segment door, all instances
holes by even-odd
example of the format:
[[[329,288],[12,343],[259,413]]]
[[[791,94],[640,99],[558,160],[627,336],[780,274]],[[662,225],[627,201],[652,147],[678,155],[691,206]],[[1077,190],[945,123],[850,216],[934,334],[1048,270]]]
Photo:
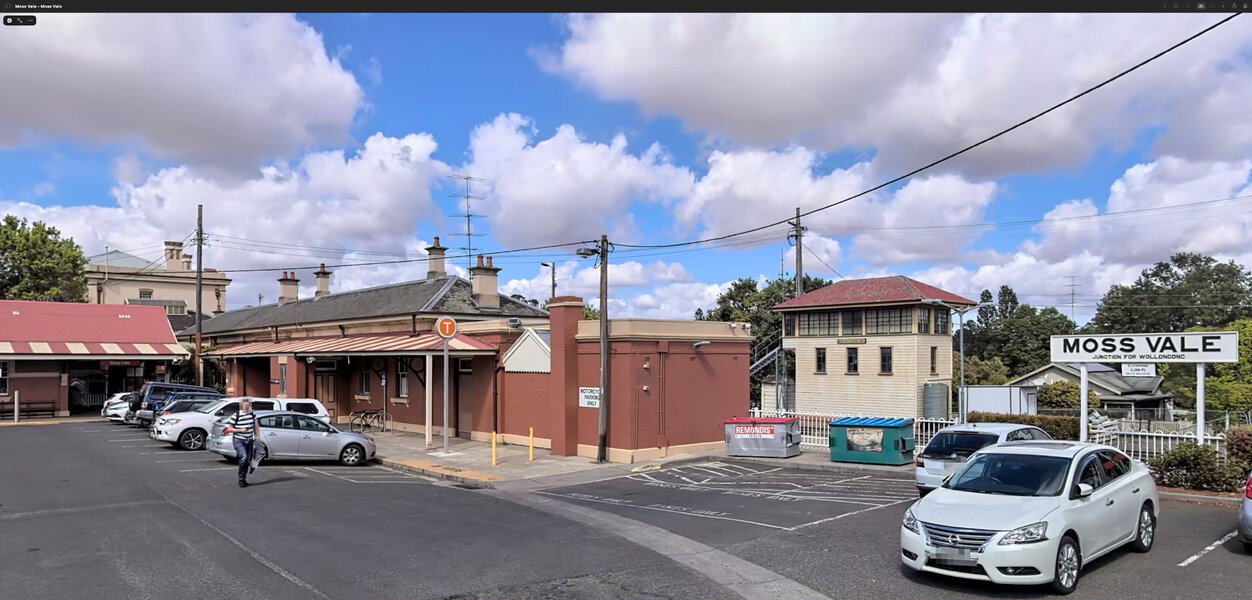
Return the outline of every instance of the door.
[[[1135,533],[1142,495],[1132,480],[1132,463],[1128,457],[1116,451],[1106,450],[1098,452],[1107,481],[1104,485],[1111,489],[1117,521],[1115,527],[1118,533],[1114,541],[1127,540]]]
[[[305,459],[321,459],[338,457],[340,437],[333,432],[331,428],[316,418],[298,414],[296,418],[300,436],[299,443],[299,457]]]
[[[336,384],[335,374],[331,373],[317,373],[315,379],[315,393],[314,397],[318,400],[326,407],[329,414],[331,422],[335,422],[337,414],[337,407],[335,394]]]
[[[264,443],[268,446],[269,458],[294,458],[298,457],[300,437],[302,432],[298,430],[294,417],[290,415],[269,415],[258,419]]]
[[[1098,455],[1092,453],[1083,458],[1077,470],[1069,491],[1076,492],[1077,484],[1084,483],[1093,487],[1094,491],[1090,496],[1083,498],[1067,494],[1069,521],[1077,531],[1082,544],[1082,554],[1085,560],[1109,547],[1120,535],[1115,524],[1119,508],[1113,495],[1114,486],[1104,486],[1104,475]]]
[[[452,377],[455,387],[456,408],[454,413],[456,417],[454,426],[459,438],[470,439],[472,429],[472,399],[467,397],[469,385],[466,384],[472,375],[460,371],[460,359],[453,357],[450,362],[453,369]]]

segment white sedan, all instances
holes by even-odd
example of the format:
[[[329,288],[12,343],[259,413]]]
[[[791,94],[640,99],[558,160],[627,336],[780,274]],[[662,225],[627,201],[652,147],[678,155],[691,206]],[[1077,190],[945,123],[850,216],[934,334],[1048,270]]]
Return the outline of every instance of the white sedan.
[[[111,421],[122,422],[129,407],[129,402],[132,392],[123,392],[112,395],[103,405],[101,411],[101,416]]]
[[[919,571],[1006,584],[1050,584],[1057,593],[1068,594],[1076,588],[1082,567],[1096,558],[1128,543],[1138,552],[1149,552],[1154,540],[1160,505],[1156,487],[1147,467],[1109,446],[1080,442],[1048,441],[1021,441],[987,447],[974,454],[964,467],[933,492],[914,503],[906,512],[900,532],[902,563]]]

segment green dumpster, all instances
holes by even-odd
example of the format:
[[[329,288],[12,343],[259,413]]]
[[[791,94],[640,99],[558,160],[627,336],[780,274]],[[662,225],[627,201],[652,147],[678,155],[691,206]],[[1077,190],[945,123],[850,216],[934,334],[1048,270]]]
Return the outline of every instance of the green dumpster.
[[[829,422],[829,436],[832,462],[851,462],[893,465],[904,465],[914,462],[913,454],[915,447],[913,418],[873,417],[843,417]]]

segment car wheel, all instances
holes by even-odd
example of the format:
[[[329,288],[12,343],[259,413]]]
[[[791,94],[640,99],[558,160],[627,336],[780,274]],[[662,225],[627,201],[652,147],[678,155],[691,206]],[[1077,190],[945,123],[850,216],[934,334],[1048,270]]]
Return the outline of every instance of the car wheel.
[[[1246,541],[1242,543],[1244,549],[1247,553],[1252,554],[1252,542],[1250,542]]]
[[[1154,541],[1156,524],[1156,519],[1150,505],[1146,503],[1141,508],[1136,529],[1137,533],[1136,537],[1132,543],[1132,548],[1137,552],[1145,553],[1151,550]]]
[[[1055,572],[1052,587],[1055,592],[1062,595],[1070,594],[1075,590],[1078,582],[1081,565],[1081,557],[1078,544],[1072,536],[1066,535],[1059,544],[1055,564]]]
[[[199,429],[188,429],[181,434],[179,438],[179,446],[185,450],[199,450],[203,448],[205,444],[205,433]]]
[[[349,444],[342,449],[339,458],[339,462],[345,466],[357,466],[364,463],[365,457],[365,451],[359,444]]]

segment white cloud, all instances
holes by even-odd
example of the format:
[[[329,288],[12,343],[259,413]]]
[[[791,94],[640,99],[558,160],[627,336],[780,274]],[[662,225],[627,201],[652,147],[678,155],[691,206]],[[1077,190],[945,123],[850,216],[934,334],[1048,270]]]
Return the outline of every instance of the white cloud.
[[[624,302],[617,313],[623,317],[692,320],[697,309],[707,309],[715,305],[718,296],[728,288],[729,284],[712,284],[695,282],[671,283],[657,286],[650,292],[638,295]]]
[[[196,166],[228,169],[237,174],[265,160],[325,143],[346,142],[350,123],[363,101],[363,92],[350,72],[327,54],[321,35],[291,15],[166,14],[85,15],[42,14],[38,28],[8,28],[0,40],[0,55],[5,56],[5,81],[20,82],[21,93],[0,94],[0,147],[14,147],[31,136],[63,137],[98,144],[139,142],[142,149],[160,158]]]
[[[563,74],[608,100],[636,102],[646,114],[676,114],[687,126],[756,146],[802,141],[810,147],[825,149],[878,149],[877,161],[890,172],[920,165],[1001,130],[1140,61],[1218,21],[1220,15],[1024,14],[960,15],[603,14],[569,16],[565,43],[540,63],[549,70]],[[1252,45],[1252,24],[1237,19],[1120,80],[948,165],[981,180],[1004,173],[1033,172],[1080,164],[1102,145],[1124,146],[1143,128],[1164,127],[1156,143],[1159,152],[1206,160],[1241,158],[1252,148],[1252,125],[1233,118],[1252,91],[1247,52]]]
[[[53,195],[56,194],[57,189],[55,184],[51,181],[42,181],[31,187],[29,191],[29,195],[34,198]]]
[[[882,231],[859,234],[854,239],[854,248],[858,256],[874,264],[887,264],[920,260],[952,260],[974,237],[967,230],[953,234],[942,230],[920,231],[916,228],[966,225],[981,222],[985,210],[997,189],[994,183],[971,183],[955,175],[940,175],[932,177],[911,180],[887,201],[878,204],[871,211],[879,215]]]
[[[842,250],[838,240],[815,234],[806,234],[802,240],[805,250],[802,257],[804,272],[812,274],[831,274],[840,269],[838,264],[842,257]],[[794,270],[796,254],[796,249],[793,244],[786,251],[783,257],[784,264]]]
[[[471,161],[461,171],[488,180],[487,200],[481,204],[495,238],[504,246],[517,247],[582,239],[597,239],[604,232],[617,241],[634,238],[636,225],[627,210],[633,201],[664,202],[686,195],[694,178],[687,169],[673,166],[659,145],[653,144],[640,155],[629,153],[625,136],[617,134],[609,144],[585,141],[572,126],[562,124],[550,138],[535,141],[536,130],[532,122],[517,114],[502,115],[474,129],[470,142]]]

